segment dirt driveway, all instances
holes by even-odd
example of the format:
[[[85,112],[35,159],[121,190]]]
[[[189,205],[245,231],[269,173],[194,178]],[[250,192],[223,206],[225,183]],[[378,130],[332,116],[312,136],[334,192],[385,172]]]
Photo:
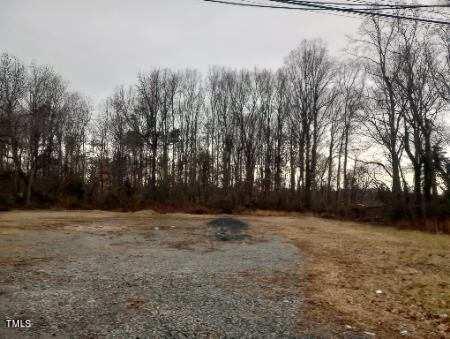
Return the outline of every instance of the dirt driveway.
[[[5,337],[28,334],[92,336],[105,335],[150,337],[157,336],[233,336],[291,336],[296,334],[296,326],[302,302],[297,277],[301,257],[294,246],[278,236],[260,234],[252,223],[246,223],[241,236],[223,241],[218,236],[214,222],[216,217],[180,215],[160,215],[149,212],[123,214],[103,212],[18,212],[2,215],[0,237],[0,320],[31,320],[31,328],[14,329],[1,327],[0,334]],[[234,219],[224,218],[217,223],[233,223]],[[245,224],[239,220],[236,225]]]

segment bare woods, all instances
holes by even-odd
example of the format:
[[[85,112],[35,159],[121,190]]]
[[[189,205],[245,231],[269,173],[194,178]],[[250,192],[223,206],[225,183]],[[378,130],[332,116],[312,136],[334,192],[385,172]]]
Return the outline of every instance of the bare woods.
[[[448,115],[449,71],[445,30],[434,27],[394,21],[387,22],[374,19],[364,23],[357,38],[349,42],[347,60],[337,60],[330,56],[324,43],[318,40],[304,41],[288,54],[280,70],[236,70],[214,67],[204,76],[193,70],[179,71],[156,69],[138,75],[136,83],[129,87],[118,87],[97,112],[87,98],[70,90],[66,82],[49,67],[34,64],[27,66],[11,55],[3,54],[0,61],[0,204],[3,208],[27,206],[63,206],[67,207],[138,208],[154,203],[209,207],[230,210],[241,208],[269,208],[316,211],[330,214],[369,218],[418,218],[449,215],[449,164],[444,155],[449,139],[445,119]]]

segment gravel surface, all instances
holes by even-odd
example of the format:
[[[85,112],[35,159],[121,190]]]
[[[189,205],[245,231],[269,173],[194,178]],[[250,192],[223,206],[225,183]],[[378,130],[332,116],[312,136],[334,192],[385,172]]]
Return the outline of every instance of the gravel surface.
[[[249,236],[243,239],[223,242],[216,239],[212,225],[237,227],[242,222],[231,218],[223,218],[213,221],[203,218],[182,219],[174,216],[146,220],[135,223],[119,220],[100,221],[60,226],[56,229],[44,229],[19,230],[0,236],[0,245],[9,247],[14,256],[1,258],[0,273],[0,319],[30,319],[33,327],[24,329],[8,329],[0,326],[0,337],[10,338],[22,334],[93,336],[176,337],[287,337],[296,335],[296,324],[302,303],[296,276],[301,260],[296,248],[277,236]],[[243,223],[244,227],[238,227],[242,234],[253,226]]]

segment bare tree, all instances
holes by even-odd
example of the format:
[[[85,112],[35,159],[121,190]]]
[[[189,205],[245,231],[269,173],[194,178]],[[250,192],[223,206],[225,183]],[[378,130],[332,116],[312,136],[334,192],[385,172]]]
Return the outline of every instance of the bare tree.
[[[359,42],[366,47],[366,54],[360,56],[365,64],[365,69],[368,76],[369,86],[367,93],[367,103],[362,120],[366,127],[367,135],[385,150],[385,154],[390,164],[383,167],[392,179],[392,185],[393,199],[396,204],[400,202],[401,187],[400,174],[400,161],[404,146],[401,137],[403,125],[403,116],[405,105],[397,88],[397,81],[400,71],[400,64],[395,60],[395,56],[398,40],[397,22],[389,23],[373,18],[362,27],[362,36]]]
[[[22,62],[15,58],[7,54],[2,54],[0,60],[0,144],[2,156],[0,161],[3,167],[12,160],[14,176],[14,194],[18,193],[20,188],[19,183],[19,177],[25,177],[22,166],[22,153],[24,148],[23,139],[24,113],[22,106],[26,91],[26,69]]]
[[[292,84],[292,108],[293,120],[296,125],[296,131],[299,136],[299,166],[300,170],[299,187],[304,196],[304,204],[306,208],[312,208],[312,191],[317,187],[315,182],[317,159],[317,152],[319,141],[321,115],[327,103],[327,93],[331,81],[332,69],[332,64],[325,46],[321,41],[315,40],[313,41],[303,41],[301,45],[290,53],[286,61],[286,68]]]

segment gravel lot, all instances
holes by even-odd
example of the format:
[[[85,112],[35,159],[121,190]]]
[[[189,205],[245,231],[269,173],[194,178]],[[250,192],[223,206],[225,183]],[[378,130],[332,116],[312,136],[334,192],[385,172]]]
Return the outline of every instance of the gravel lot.
[[[215,223],[212,217],[184,217],[173,215],[161,217],[142,216],[129,220],[124,218],[76,222],[36,223],[30,226],[3,228],[0,237],[0,311],[0,319],[30,319],[32,324],[31,328],[7,329],[4,323],[0,330],[0,336],[9,338],[19,335],[37,334],[48,335],[102,336],[107,335],[145,337],[163,336],[184,337],[228,336],[233,337],[281,337],[294,336],[302,303],[295,275],[302,259],[295,247],[282,238],[251,232],[254,225],[248,224],[236,231],[247,236],[228,241],[221,241],[215,236],[216,228],[211,226],[235,221],[225,218]]]

